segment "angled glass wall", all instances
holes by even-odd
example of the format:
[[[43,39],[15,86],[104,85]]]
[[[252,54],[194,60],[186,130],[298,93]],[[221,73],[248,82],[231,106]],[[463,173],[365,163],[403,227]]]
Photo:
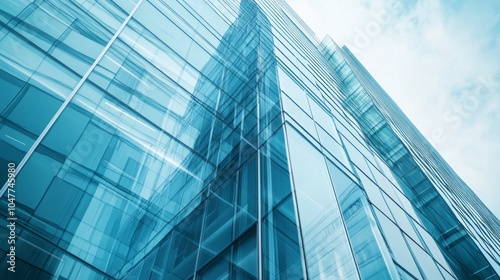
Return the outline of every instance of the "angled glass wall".
[[[489,238],[473,237],[488,244],[478,249],[454,213],[445,207],[449,199],[431,188],[433,180],[449,180],[448,176],[430,176],[416,167],[420,161],[413,150],[406,151],[404,143],[412,140],[393,133],[384,105],[372,96],[378,94],[347,52],[330,42],[322,44],[283,0],[168,0],[36,1],[10,1],[0,4],[0,81],[5,91],[0,100],[0,164],[16,163],[16,274],[7,271],[10,247],[3,237],[10,235],[8,227],[0,227],[0,279],[441,279],[498,278],[498,245],[495,236],[496,217],[487,217]],[[0,219],[8,219],[7,173],[1,172]],[[444,215],[451,218],[437,224]]]
[[[425,227],[437,242],[459,279],[486,279],[498,276],[494,269],[495,263],[490,264],[487,258],[473,241],[443,198],[439,194],[433,184],[426,176],[417,164],[415,159],[410,155],[405,145],[395,134],[375,103],[365,89],[364,83],[369,81],[360,82],[350,68],[353,63],[358,63],[347,49],[341,50],[331,41],[327,39],[323,43],[323,53],[343,79],[345,107],[357,121],[374,149],[388,165],[396,176],[403,192],[409,199]],[[360,72],[361,68],[354,68]],[[393,114],[396,119],[398,114]],[[377,92],[380,95],[386,94]]]

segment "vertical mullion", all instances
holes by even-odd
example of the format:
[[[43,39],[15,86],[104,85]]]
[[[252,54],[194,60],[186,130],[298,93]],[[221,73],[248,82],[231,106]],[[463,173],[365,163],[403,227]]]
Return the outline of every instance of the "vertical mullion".
[[[256,91],[257,129],[257,183],[257,228],[258,250],[258,279],[263,279],[263,265],[262,254],[263,250],[262,245],[262,204],[261,200],[262,198],[261,189],[262,191],[261,182],[262,177],[261,172],[261,147],[259,142],[260,134],[260,121],[261,123],[260,114],[260,83],[262,62],[261,53],[261,39],[260,37],[261,33],[259,29],[257,32],[258,39],[257,58]],[[255,20],[257,25],[258,24],[257,17]]]

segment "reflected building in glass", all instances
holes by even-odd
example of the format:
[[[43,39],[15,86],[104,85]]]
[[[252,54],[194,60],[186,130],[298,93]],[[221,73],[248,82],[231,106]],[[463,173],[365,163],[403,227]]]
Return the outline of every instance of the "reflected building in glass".
[[[1,182],[0,218],[7,222],[9,206],[7,164],[16,163],[15,206],[15,273],[9,272],[9,228],[0,226],[0,279],[472,279],[500,279],[500,222],[436,152],[346,47],[341,49],[329,37],[320,42],[283,0],[203,0],[9,1],[0,3],[0,34],[0,148]]]

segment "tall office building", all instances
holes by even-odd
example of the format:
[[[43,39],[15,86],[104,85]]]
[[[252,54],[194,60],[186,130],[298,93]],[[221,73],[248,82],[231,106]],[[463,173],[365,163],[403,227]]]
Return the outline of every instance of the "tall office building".
[[[417,130],[347,48],[339,48],[329,37],[320,42],[283,0],[29,0],[0,2],[0,150],[1,182],[0,219],[10,227],[0,226],[0,279],[414,279],[500,279],[500,223]]]

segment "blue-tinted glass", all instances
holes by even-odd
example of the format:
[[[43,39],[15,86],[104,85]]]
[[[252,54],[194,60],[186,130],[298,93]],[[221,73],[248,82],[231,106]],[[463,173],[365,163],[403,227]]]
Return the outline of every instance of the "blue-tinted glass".
[[[263,279],[303,279],[304,275],[302,263],[302,254],[299,241],[299,231],[296,220],[292,197],[288,195],[288,198],[283,202],[263,220],[263,229],[262,233],[263,243]]]
[[[287,135],[291,157],[291,166],[297,198],[298,210],[309,278],[314,279],[319,279],[323,277],[332,278],[357,279],[358,277],[351,251],[346,235],[340,213],[330,180],[324,157],[298,133],[292,127],[287,126]]]
[[[376,224],[365,194],[354,182],[337,167],[328,161],[328,168],[330,175],[342,212],[350,242],[353,250],[355,259],[362,279],[382,279],[394,277],[396,273],[393,263],[389,259],[389,252],[386,247],[379,229]]]
[[[4,1],[0,7],[0,165],[17,164],[16,187],[7,185],[7,171],[0,172],[2,184],[0,208],[6,210],[13,204],[12,193],[15,189],[16,274],[8,272],[10,243],[0,241],[0,279],[400,279],[498,279],[498,221],[447,165],[346,47],[340,48],[328,37],[321,43],[283,0],[221,0],[205,1],[177,0]],[[8,227],[0,227],[0,236],[12,235]],[[0,210],[4,222],[11,213]]]

